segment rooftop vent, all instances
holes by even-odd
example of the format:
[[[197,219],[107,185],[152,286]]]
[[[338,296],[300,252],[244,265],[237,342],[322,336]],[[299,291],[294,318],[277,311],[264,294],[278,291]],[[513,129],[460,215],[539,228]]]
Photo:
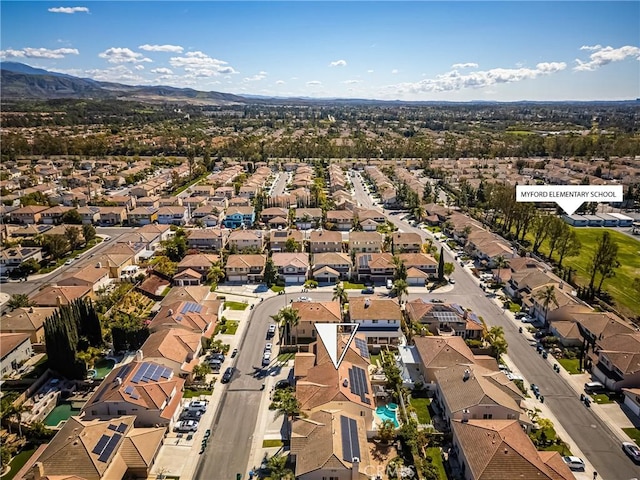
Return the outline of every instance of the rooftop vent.
[[[348,387],[349,383],[348,379],[346,377],[343,381],[343,387],[346,387],[344,388]]]
[[[467,381],[470,377],[470,371],[469,369],[465,369],[463,376],[463,381]]]

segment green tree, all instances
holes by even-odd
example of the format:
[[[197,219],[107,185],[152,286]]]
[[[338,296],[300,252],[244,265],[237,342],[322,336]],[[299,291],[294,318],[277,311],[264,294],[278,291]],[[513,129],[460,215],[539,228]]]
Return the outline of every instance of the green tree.
[[[69,243],[66,238],[62,235],[46,235],[42,242],[43,247],[54,261],[59,259],[65,255],[69,250]]]
[[[94,226],[89,224],[86,224],[82,226],[82,233],[84,238],[86,242],[90,242],[92,240],[96,237],[96,230]]]
[[[9,300],[7,305],[13,310],[14,309],[28,307],[34,305],[27,294],[13,294]]]
[[[301,250],[301,246],[300,242],[298,242],[293,238],[291,237],[286,240],[285,245],[285,252],[293,253],[294,252],[300,252]]]
[[[444,273],[446,276],[450,276],[455,270],[455,265],[451,262],[445,262],[444,267]]]
[[[287,439],[290,435],[290,423],[291,419],[300,414],[300,403],[297,398],[294,391],[290,389],[281,390],[276,410],[276,417],[281,416],[285,417],[286,432]]]
[[[40,265],[35,259],[31,258],[22,263],[15,271],[19,278],[20,277],[25,278],[34,273],[40,270]]]
[[[395,254],[392,258],[394,266],[394,280],[406,280],[407,276],[407,270],[406,266],[402,260]]]
[[[559,267],[562,267],[562,262],[565,257],[571,257],[575,256],[579,254],[582,247],[581,241],[579,239],[574,229],[567,229],[563,234],[558,243],[557,249],[559,257],[558,262]]]
[[[217,285],[220,281],[220,280],[224,278],[225,274],[224,270],[222,268],[219,263],[214,263],[209,269],[207,276],[207,280],[212,284]]]
[[[392,420],[386,419],[382,423],[379,427],[377,432],[379,440],[384,443],[389,443],[394,440],[395,440],[396,436],[396,429]]]
[[[555,285],[547,285],[544,289],[537,293],[536,298],[540,300],[545,312],[544,323],[544,329],[548,329],[548,321],[547,319],[548,315],[549,305],[553,303],[557,306],[558,304],[557,299],[555,293]]]
[[[443,247],[441,247],[440,256],[439,254],[438,263],[438,268],[437,273],[438,277],[438,281],[441,282],[444,280],[445,273],[444,268],[445,264]]]
[[[407,280],[397,279],[393,284],[393,291],[398,298],[399,303],[402,304],[402,300],[404,296],[408,295],[408,285],[406,281]]]
[[[271,317],[273,320],[280,324],[281,328],[283,328],[285,341],[287,343],[291,343],[291,329],[299,324],[300,318],[299,314],[297,310],[291,307],[286,307],[277,312],[279,313]]]
[[[209,365],[205,364],[199,364],[193,367],[193,373],[196,380],[203,380],[203,379],[207,377],[205,376],[211,373],[211,368]]]
[[[170,277],[174,275],[177,269],[177,262],[171,261],[168,256],[162,255],[156,255],[149,262],[155,271]]]
[[[180,228],[176,230],[175,235],[171,239],[161,242],[164,249],[164,253],[171,261],[176,262],[180,262],[184,257],[188,249],[186,238],[186,234],[183,229]]]
[[[69,226],[65,228],[64,235],[69,244],[71,250],[75,250],[80,247],[81,243],[82,243],[80,229],[74,226]]]
[[[269,478],[272,480],[293,480],[294,476],[292,471],[286,468],[288,456],[279,454],[281,455],[274,455],[268,459],[267,464],[267,468],[269,471]]]
[[[348,295],[346,291],[343,286],[339,283],[334,287],[333,292],[332,301],[338,300],[340,302],[341,308],[348,300]]]
[[[270,287],[276,284],[278,277],[278,273],[273,261],[270,257],[266,261],[264,275],[264,282]]]
[[[82,218],[80,214],[75,208],[64,213],[61,217],[62,223],[67,224],[73,224],[78,225],[82,224]]]
[[[489,329],[485,335],[485,339],[491,346],[492,350],[498,359],[507,352],[508,344],[506,340],[504,335],[504,331],[503,327],[499,326],[494,326]]]
[[[593,291],[596,275],[600,272],[601,278],[598,288],[599,292],[605,279],[614,276],[616,270],[620,265],[617,259],[618,253],[618,246],[612,237],[609,231],[605,230],[597,242],[594,254],[588,267],[588,271],[590,275],[589,289]]]

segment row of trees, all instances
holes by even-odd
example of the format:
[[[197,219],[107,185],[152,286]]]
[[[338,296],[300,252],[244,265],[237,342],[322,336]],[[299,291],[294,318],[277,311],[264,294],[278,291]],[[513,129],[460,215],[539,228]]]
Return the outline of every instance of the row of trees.
[[[70,379],[81,379],[85,378],[87,371],[86,363],[78,357],[80,352],[87,351],[90,347],[99,348],[104,345],[100,320],[92,302],[78,299],[57,309],[44,323],[45,341],[50,368],[56,371],[63,376]]]

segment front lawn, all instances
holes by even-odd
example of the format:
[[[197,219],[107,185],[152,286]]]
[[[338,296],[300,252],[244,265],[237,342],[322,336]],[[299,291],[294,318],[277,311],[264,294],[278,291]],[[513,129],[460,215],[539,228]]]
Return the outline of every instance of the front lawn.
[[[370,356],[370,360],[372,365],[377,365],[382,366],[382,361],[381,354],[377,353],[379,354],[371,354]]]
[[[183,398],[189,398],[198,397],[202,395],[204,395],[208,396],[212,394],[212,390],[195,390],[185,389],[183,393]]]
[[[431,417],[429,411],[429,407],[431,400],[427,398],[411,398],[411,405],[415,410],[418,417],[418,421],[422,424],[427,424],[431,423]]]
[[[282,440],[273,439],[269,439],[267,440],[263,440],[262,448],[266,448],[281,447],[284,445]]]
[[[282,353],[278,355],[278,362],[287,362],[290,360],[294,359],[295,355],[295,353],[291,352],[287,353]]]
[[[538,450],[545,451],[555,451],[559,452],[561,456],[571,456],[572,454],[566,444],[562,443],[560,444],[554,444],[542,447],[537,447]]]
[[[227,309],[239,311],[243,311],[244,310],[248,307],[248,303],[239,302],[231,301],[225,301],[224,304],[224,308]]]
[[[595,394],[590,396],[592,397],[592,398],[595,403],[600,404],[606,404],[613,403],[613,399],[612,401],[607,394]]]
[[[365,284],[353,283],[345,281],[344,283],[343,281],[343,288],[346,290],[361,290],[365,288]]]
[[[516,313],[520,312],[521,308],[518,304],[513,302],[509,302],[509,309],[512,313]]]
[[[270,288],[273,292],[278,293],[281,291],[282,291],[286,288],[284,287],[275,285]]]
[[[226,329],[223,334],[233,335],[236,333],[239,323],[238,321],[227,320],[226,325]]]
[[[577,374],[581,373],[579,369],[579,359],[578,359],[559,358],[558,361],[567,372],[571,374]]]
[[[636,444],[640,445],[640,429],[636,428],[623,428],[623,430]]]
[[[15,476],[22,468],[37,449],[33,448],[35,449],[24,450],[18,454],[11,460],[10,464],[11,470],[7,474],[2,476],[2,480],[12,480]]]

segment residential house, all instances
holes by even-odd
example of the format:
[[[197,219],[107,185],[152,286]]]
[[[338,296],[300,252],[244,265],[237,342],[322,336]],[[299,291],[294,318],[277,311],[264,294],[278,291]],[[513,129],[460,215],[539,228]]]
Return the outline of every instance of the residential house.
[[[324,230],[315,230],[310,233],[309,242],[310,251],[312,254],[328,252],[342,252],[342,234],[339,232]]]
[[[15,309],[3,315],[0,324],[0,331],[8,333],[24,333],[28,334],[32,344],[44,343],[44,321],[53,314],[57,309],[49,307],[26,307]]]
[[[417,323],[421,324],[430,332],[434,335],[444,336],[447,335],[455,335],[460,336],[465,339],[480,339],[482,335],[483,329],[482,323],[476,315],[463,309],[459,304],[436,304],[428,302],[421,298],[409,300],[406,304],[405,311],[411,323]]]
[[[137,207],[128,213],[128,224],[134,226],[142,226],[151,224],[158,221],[158,209],[154,207]]]
[[[115,368],[111,371],[83,407],[82,414],[82,420],[127,415],[135,415],[134,425],[138,427],[167,426],[171,425],[179,412],[184,384],[184,379],[177,377],[172,369],[153,362],[139,360]]]
[[[278,217],[286,219],[288,218],[288,210],[284,208],[276,207],[270,207],[265,209],[261,211],[260,218],[261,222],[265,223],[269,223],[269,221],[273,219]]]
[[[29,333],[10,333],[3,331],[0,334],[0,378],[5,378],[9,376],[19,369],[23,363],[33,355],[33,352]]]
[[[308,279],[309,273],[309,261],[307,253],[299,253],[295,252],[291,253],[283,252],[277,252],[272,254],[272,261],[278,272],[279,277],[287,284],[298,284],[303,283]]]
[[[325,253],[317,253],[313,255],[313,264],[312,269],[314,279],[320,283],[336,283],[338,279],[347,280],[351,278],[352,264],[349,255],[345,253],[331,252]]]
[[[168,328],[156,331],[149,336],[140,349],[140,354],[145,361],[152,362],[170,368],[176,376],[183,378],[189,381],[193,379],[193,369],[199,362],[199,357],[202,351],[202,337],[200,333],[191,331],[181,328]]]
[[[255,219],[255,209],[251,206],[228,206],[223,223],[225,227],[235,229],[243,226],[247,228],[253,226]]]
[[[99,207],[99,214],[100,216],[99,221],[100,225],[108,226],[111,225],[121,225],[128,222],[127,210],[125,207],[118,206],[114,207]]]
[[[362,227],[362,222],[370,220],[375,222],[376,226],[382,224],[386,223],[386,219],[385,214],[377,210],[371,209],[356,209],[356,213],[358,220]]]
[[[211,254],[191,254],[186,256],[178,263],[176,273],[173,278],[175,284],[179,286],[195,285],[199,285],[206,280],[210,268],[215,264],[220,261],[220,256]]]
[[[108,197],[108,201],[115,204],[116,206],[123,207],[128,211],[133,209],[138,206],[136,197],[128,195],[116,195]],[[146,205],[149,206],[155,206],[153,205]]]
[[[341,306],[338,301],[320,302],[304,302],[294,301],[290,306],[297,311],[299,316],[298,324],[291,328],[291,334],[294,343],[306,343],[310,340],[316,341],[317,337],[317,332],[314,325],[317,323],[342,323]]]
[[[219,252],[226,246],[229,233],[227,229],[214,228],[210,229],[193,229],[188,231],[187,244],[190,249],[194,249],[202,251],[208,251]]]
[[[422,248],[422,240],[419,234],[413,233],[394,232],[392,235],[392,253],[396,254],[405,253],[420,253]]]
[[[216,197],[224,197],[228,199],[229,199],[233,198],[235,194],[235,190],[234,187],[230,186],[221,186],[217,188],[216,188],[214,193]]]
[[[352,211],[346,210],[333,210],[331,211],[327,211],[326,216],[326,220],[327,224],[331,223],[335,226],[338,231],[349,231],[353,228],[354,215]]]
[[[107,253],[95,258],[96,263],[94,264],[99,268],[107,268],[109,271],[109,277],[117,279],[121,278],[124,268],[132,266],[136,263],[134,259],[134,254],[125,250],[121,252]],[[128,245],[124,245],[123,246],[128,247]],[[129,247],[130,251],[131,247]]]
[[[174,296],[170,297],[167,295],[160,309],[149,325],[149,329],[151,333],[171,328],[180,328],[190,332],[198,333],[203,339],[211,338],[214,334],[217,321],[219,319],[222,307],[222,302],[218,300],[207,300],[196,303],[195,299],[187,295],[185,299],[179,299]],[[172,290],[180,289],[197,288],[201,287],[188,287],[176,287]]]
[[[228,257],[225,269],[226,277],[229,282],[242,283],[260,283],[263,278],[266,259],[266,255],[258,254],[232,254]]]
[[[0,251],[0,274],[5,275],[10,273],[17,268],[23,263],[32,259],[38,262],[42,262],[42,249],[39,247],[21,247],[11,247]]]
[[[322,210],[319,208],[297,208],[295,212],[295,218],[294,216],[296,227],[300,230],[308,230],[313,228],[317,228],[321,225],[322,221]]]
[[[95,293],[112,282],[109,268],[98,263],[85,266],[79,270],[70,272],[63,276],[57,283],[60,286],[83,286],[90,287]]]
[[[121,480],[131,478],[147,478],[151,473],[151,469],[161,448],[166,432],[166,427],[134,428],[135,415],[119,416],[114,415],[107,419],[96,419],[88,420],[75,416],[70,417],[45,448],[38,449],[21,472],[28,469],[21,478],[28,480],[54,479],[79,480]]]
[[[291,438],[290,456],[295,464],[295,478],[302,480],[330,479],[335,480],[365,480],[372,478],[367,473],[366,467],[370,466],[369,449],[366,433],[368,429],[364,419],[343,411],[325,410],[318,410],[307,418],[299,417],[293,422]]]
[[[522,406],[524,396],[515,384],[507,378],[503,372],[491,370],[472,364],[470,365],[452,365],[448,368],[437,370],[434,374],[437,385],[435,399],[441,410],[444,421],[450,424],[452,420],[492,419],[505,420],[517,420],[526,431],[531,429],[532,423]]]
[[[299,246],[298,251],[304,251],[304,237],[302,232],[298,230],[286,230],[271,230],[269,237],[269,249],[273,252],[281,252],[286,250],[286,244],[287,240],[291,239]]]
[[[183,206],[163,206],[158,209],[157,214],[157,219],[159,224],[166,225],[176,225],[180,226],[185,225],[188,219],[187,212],[187,208]]]
[[[423,253],[400,253],[398,256],[407,269],[407,283],[410,285],[417,285],[424,286],[426,280],[436,278],[437,276],[438,262],[431,255]],[[419,272],[414,272],[411,270],[416,270]]]
[[[397,344],[402,334],[401,326],[402,318],[402,314],[399,303],[394,299],[389,299],[366,297],[353,297],[349,299],[349,322],[358,323],[358,332],[365,335],[367,343],[376,345],[389,344]]]
[[[63,223],[62,220],[63,215],[69,211],[75,209],[72,207],[67,207],[60,205],[55,206],[41,212],[40,211],[42,223],[50,225],[57,225]]]
[[[151,207],[157,209],[160,207],[160,197],[156,196],[152,196],[146,197],[147,196],[143,197],[137,198],[136,203],[136,207]]]
[[[597,356],[597,360],[593,361],[592,373],[594,377],[609,389],[618,392],[625,388],[640,388],[640,332],[615,334],[597,341],[596,349],[592,356]]]
[[[558,284],[554,283],[550,283],[536,287],[531,290],[531,294],[523,298],[523,305],[527,307],[532,317],[536,318],[543,322],[548,315],[556,309],[569,305],[576,305],[581,302],[572,293],[572,287],[566,285],[563,281]],[[552,285],[554,286],[555,300],[545,307],[544,303],[541,297],[542,293],[547,287]]]
[[[238,252],[242,252],[247,249],[251,249],[257,252],[261,252],[264,248],[264,232],[260,230],[235,230],[230,233],[227,241],[229,250]]]
[[[82,219],[82,224],[90,224],[88,225],[98,224],[100,221],[100,217],[101,211],[100,207],[90,206],[86,206],[82,207],[78,207],[77,210],[80,215]]]
[[[363,232],[354,231],[349,233],[349,251],[357,253],[378,253],[382,251],[383,243],[384,239],[382,234],[374,231],[361,231]]]
[[[11,221],[23,224],[32,224],[39,223],[42,217],[42,212],[48,210],[49,206],[31,205],[23,207],[14,210],[9,214]]]
[[[31,302],[38,307],[58,307],[69,304],[73,301],[79,298],[91,297],[93,292],[92,288],[87,286],[46,286],[30,297]]]
[[[393,256],[389,253],[362,253],[356,254],[355,267],[355,271],[358,281],[367,282],[372,282],[378,284],[384,284],[388,279],[393,279],[395,267],[393,260]]]
[[[535,447],[516,419],[456,421],[451,422],[453,438],[452,460],[457,462],[463,480],[485,480],[501,478],[521,478],[547,480],[573,480],[575,477],[558,452],[552,451],[537,451]]]

